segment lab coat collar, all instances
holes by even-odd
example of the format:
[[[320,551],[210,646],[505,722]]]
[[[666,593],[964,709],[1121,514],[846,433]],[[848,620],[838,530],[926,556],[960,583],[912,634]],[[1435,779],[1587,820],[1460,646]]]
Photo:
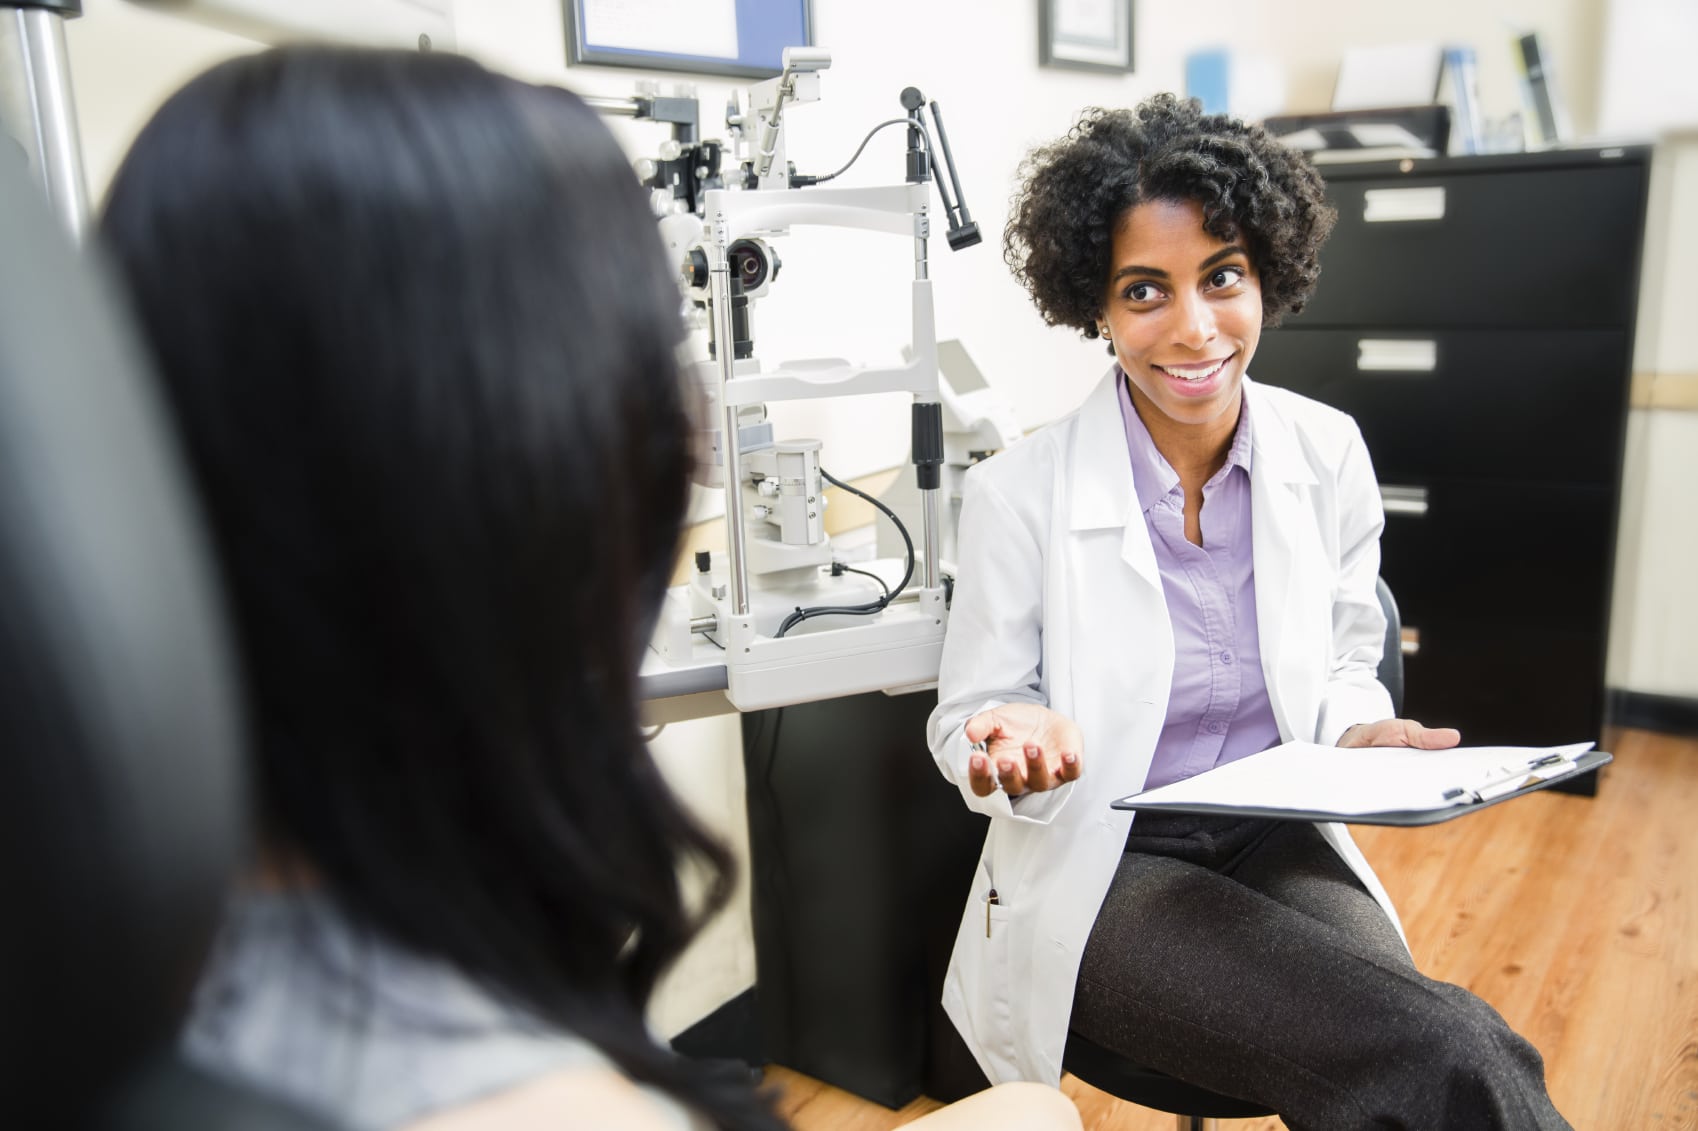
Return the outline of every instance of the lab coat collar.
[[[1307,487],[1319,484],[1292,422],[1281,412],[1272,390],[1263,390],[1245,377],[1244,394],[1255,423],[1251,439],[1257,471],[1251,478],[1252,514],[1252,547],[1259,639],[1270,702],[1283,738],[1309,740],[1314,729],[1310,720],[1293,715],[1293,704],[1314,699],[1300,689],[1313,675],[1307,651],[1288,647],[1286,639],[1292,625],[1303,625],[1298,581],[1307,570],[1326,559],[1311,518],[1305,519]]]
[[[1289,421],[1277,412],[1267,393],[1246,374],[1242,383],[1244,400],[1251,419],[1252,482],[1261,477],[1268,481],[1297,485],[1313,485],[1317,483],[1311,464],[1303,455],[1299,441]]]
[[[1146,594],[1161,595],[1160,574],[1153,547],[1137,496],[1118,395],[1119,367],[1114,365],[1081,407],[1075,418],[1076,435],[1070,476],[1069,531],[1076,535],[1086,531],[1122,529],[1120,557],[1147,586]]]
[[[1119,366],[1114,365],[1076,413],[1077,440],[1074,446],[1069,505],[1069,529],[1074,532],[1125,526],[1132,518],[1139,517],[1131,467],[1127,452],[1124,426],[1118,403]]]
[[[1119,367],[1113,366],[1079,409],[1076,417],[1077,441],[1074,448],[1068,528],[1074,532],[1128,525],[1140,515],[1118,399]],[[1252,480],[1263,478],[1271,482],[1305,485],[1316,484],[1315,476],[1290,425],[1255,382],[1247,376],[1243,380],[1243,393],[1251,421]]]
[[[1119,367],[1113,366],[1081,407],[1075,418],[1077,433],[1070,479],[1069,530],[1075,533],[1103,529],[1124,528],[1120,556],[1139,577],[1159,593],[1161,586],[1159,567],[1137,497],[1118,399]],[[1291,425],[1266,394],[1246,375],[1242,392],[1251,419],[1252,487],[1258,564],[1276,557],[1282,562],[1290,551],[1277,527],[1296,500],[1289,490],[1272,490],[1276,486],[1314,485],[1317,481]]]

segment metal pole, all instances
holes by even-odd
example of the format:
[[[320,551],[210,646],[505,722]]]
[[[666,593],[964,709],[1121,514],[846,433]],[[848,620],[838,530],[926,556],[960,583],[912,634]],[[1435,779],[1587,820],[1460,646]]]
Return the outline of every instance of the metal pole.
[[[920,483],[920,496],[922,504],[924,570],[924,586],[933,590],[939,586],[938,556],[941,546],[941,531],[939,519],[938,487],[927,487]],[[915,287],[929,286],[929,260],[928,255],[929,211],[923,204],[915,216],[916,232],[914,243],[915,267]],[[937,396],[934,388],[930,398],[935,400]]]
[[[939,487],[920,491],[923,507],[923,537],[925,557],[924,586],[929,589],[936,589],[940,583],[938,556],[940,551]]]
[[[73,237],[81,241],[88,225],[88,200],[61,12],[44,8],[0,9],[0,96],[0,116],[21,147],[54,212]]]
[[[729,385],[734,378],[735,344],[731,306],[730,267],[727,224],[721,212],[713,220],[714,257],[710,267],[710,303],[714,318],[714,342],[722,417],[722,444],[729,572],[733,616],[742,617],[749,613],[749,590],[745,559],[745,534],[741,487],[741,460],[738,416],[740,408],[728,402]]]
[[[604,115],[618,117],[637,117],[639,110],[638,99],[627,97],[599,96],[587,95],[579,97],[586,105]]]

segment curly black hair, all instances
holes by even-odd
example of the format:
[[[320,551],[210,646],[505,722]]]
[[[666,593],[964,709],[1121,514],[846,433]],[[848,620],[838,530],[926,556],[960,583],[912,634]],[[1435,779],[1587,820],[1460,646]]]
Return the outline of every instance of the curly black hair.
[[[1260,278],[1264,325],[1276,326],[1284,315],[1302,310],[1319,277],[1319,250],[1332,229],[1337,212],[1326,202],[1321,178],[1304,155],[1279,143],[1263,129],[1226,115],[1204,115],[1199,101],[1163,92],[1132,109],[1088,109],[1064,138],[1032,150],[1022,162],[1003,241],[1005,261],[1032,297],[1047,324],[1078,328],[1086,339],[1097,338],[1116,227],[1130,208],[1149,200],[1194,201],[1203,206],[1205,230],[1220,239],[1243,243]]]

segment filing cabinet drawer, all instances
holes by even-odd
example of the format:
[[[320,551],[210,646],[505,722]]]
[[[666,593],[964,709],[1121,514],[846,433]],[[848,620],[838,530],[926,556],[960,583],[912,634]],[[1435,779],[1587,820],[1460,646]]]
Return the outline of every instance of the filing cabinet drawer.
[[[1463,742],[1470,745],[1554,745],[1600,739],[1603,714],[1602,635],[1530,629],[1513,632],[1449,622],[1423,629],[1419,653],[1405,657],[1405,715],[1430,726],[1454,726],[1461,730]]]
[[[1443,623],[1471,623],[1512,636],[1527,629],[1602,636],[1614,544],[1615,496],[1611,490],[1515,484],[1485,486],[1446,479],[1416,484],[1393,484],[1381,477],[1382,492],[1391,495],[1381,546],[1381,572],[1397,599],[1404,624],[1420,629]]]
[[[1555,168],[1481,172],[1436,177],[1417,174],[1360,179],[1336,172],[1328,174],[1328,195],[1340,213],[1337,228],[1322,253],[1322,274],[1316,296],[1292,325],[1336,325],[1624,328],[1632,326],[1637,285],[1639,239],[1646,173],[1639,162]]]
[[[1439,476],[1608,486],[1619,476],[1626,389],[1627,335],[1619,331],[1503,332],[1455,330],[1416,335],[1407,331],[1286,329],[1265,332],[1250,369],[1257,380],[1286,387],[1343,410],[1357,419],[1381,481]]]

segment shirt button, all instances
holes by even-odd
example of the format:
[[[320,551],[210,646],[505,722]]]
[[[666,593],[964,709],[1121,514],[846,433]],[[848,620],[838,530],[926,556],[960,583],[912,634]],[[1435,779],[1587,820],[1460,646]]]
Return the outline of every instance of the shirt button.
[[[1218,722],[1213,721],[1206,723],[1205,728],[1206,732],[1212,735],[1218,735],[1224,732],[1224,724]]]
[[[1229,651],[1224,651],[1220,653],[1220,659],[1223,664],[1230,665],[1233,661],[1233,654]]]

